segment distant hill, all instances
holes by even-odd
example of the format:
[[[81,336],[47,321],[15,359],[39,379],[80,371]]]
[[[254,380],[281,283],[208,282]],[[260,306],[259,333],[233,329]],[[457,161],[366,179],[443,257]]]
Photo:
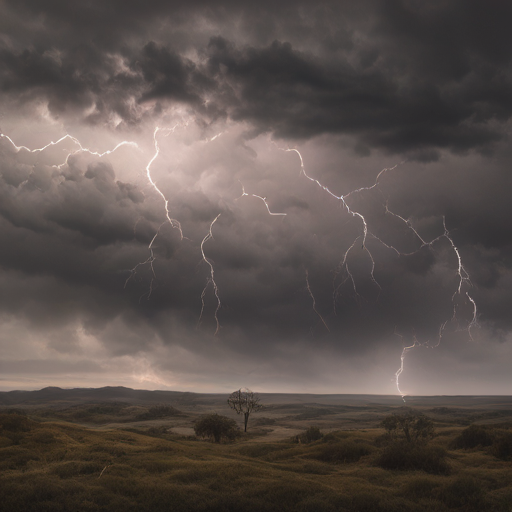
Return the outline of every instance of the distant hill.
[[[129,388],[121,387],[84,388],[64,389],[57,387],[47,387],[40,390],[32,391],[18,391],[0,392],[0,406],[8,406],[21,405],[28,406],[35,405],[39,406],[43,404],[48,405],[52,403],[63,405],[70,405],[79,403],[100,402],[154,403],[175,402],[190,397],[191,393],[185,392],[163,391],[136,390]]]
[[[87,403],[104,403],[109,402],[139,404],[167,404],[192,406],[218,405],[226,403],[229,394],[216,394],[175,391],[147,390],[139,390],[123,387],[114,387],[64,389],[57,387],[48,387],[34,391],[16,391],[0,392],[0,407],[8,407],[21,406],[25,407],[56,406],[68,406]],[[382,405],[395,407],[404,405],[424,407],[439,407],[444,406],[477,408],[495,406],[502,408],[512,408],[512,396],[440,396],[406,397],[406,404],[398,395],[317,394],[295,393],[259,393],[262,403],[269,405],[276,404],[313,404],[359,406]]]

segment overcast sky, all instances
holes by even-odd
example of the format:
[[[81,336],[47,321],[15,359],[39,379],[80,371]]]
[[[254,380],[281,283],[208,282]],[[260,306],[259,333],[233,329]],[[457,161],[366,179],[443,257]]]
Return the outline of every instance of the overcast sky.
[[[227,392],[246,386],[258,391],[411,394],[510,394],[512,378],[512,124],[512,4],[505,0],[418,0],[246,1],[2,0],[0,8],[0,390],[119,385],[137,388]]]

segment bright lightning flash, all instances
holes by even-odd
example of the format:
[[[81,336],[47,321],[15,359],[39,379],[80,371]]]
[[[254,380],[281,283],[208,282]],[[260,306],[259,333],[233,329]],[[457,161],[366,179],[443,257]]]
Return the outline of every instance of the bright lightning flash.
[[[284,213],[277,213],[271,212],[268,204],[266,198],[255,194],[250,194],[246,193],[244,186],[241,182],[240,183],[242,187],[242,194],[237,200],[245,196],[250,197],[254,197],[262,201],[264,204],[266,208],[269,215],[276,216],[285,216],[288,214]]]
[[[409,255],[414,253],[404,254],[395,247],[386,243],[374,234],[369,231],[368,223],[363,214],[352,209],[347,202],[350,196],[378,188],[381,177],[385,174],[392,171],[404,162],[389,168],[382,169],[378,174],[373,185],[356,189],[344,195],[337,195],[319,181],[307,174],[301,153],[296,148],[280,149],[289,152],[295,152],[300,160],[301,174],[332,197],[341,202],[346,212],[361,221],[361,234],[357,236],[345,252],[335,275],[335,279],[343,271],[346,276],[334,290],[334,308],[336,312],[336,301],[340,288],[347,280],[351,281],[356,297],[359,297],[355,280],[348,263],[348,256],[360,240],[362,249],[366,252],[371,261],[370,278],[374,284],[381,288],[374,275],[375,265],[374,257],[366,246],[366,240],[370,236],[387,248],[393,250],[397,256]],[[456,275],[458,280],[457,286],[452,296],[453,312],[451,320],[456,320],[458,306],[457,299],[461,298],[472,305],[472,318],[466,329],[471,340],[472,338],[471,330],[477,325],[477,307],[475,301],[465,289],[471,286],[470,278],[463,264],[459,250],[455,244],[446,225],[446,220],[443,216],[443,233],[429,242],[425,241],[413,226],[409,220],[391,211],[386,202],[385,207],[385,213],[389,214],[402,221],[420,242],[420,248],[427,247],[434,252],[434,244],[444,238],[449,244],[453,253],[456,257],[457,263]],[[420,344],[414,335],[413,344],[409,346],[404,346],[400,358],[401,364],[395,375],[396,389],[405,401],[405,397],[400,388],[399,379],[404,370],[404,363],[407,352],[421,345],[432,347],[439,345],[446,325],[450,319],[446,319],[440,326],[438,340],[436,345]],[[307,287],[313,301],[313,309],[327,328],[326,324],[316,309],[316,303],[309,286],[308,275],[306,271]]]
[[[301,174],[329,195],[340,202],[347,213],[360,222],[361,231],[345,252],[336,271],[334,281],[341,272],[346,276],[339,285],[334,287],[334,310],[341,285],[349,279],[357,298],[359,296],[355,279],[348,262],[349,255],[359,244],[371,260],[371,268],[369,274],[372,282],[381,289],[375,277],[375,259],[365,243],[370,236],[387,248],[393,250],[398,257],[413,253],[402,253],[395,247],[386,243],[370,231],[367,221],[363,214],[351,208],[347,201],[353,195],[378,188],[382,177],[404,162],[389,168],[382,169],[378,174],[373,185],[356,189],[344,195],[337,195],[315,178],[311,177],[306,171],[303,158],[299,150],[292,148],[278,148],[284,151],[296,153],[300,160]],[[386,201],[385,212],[403,222],[418,240],[421,248],[426,247],[435,252],[434,244],[443,238],[447,241],[457,261],[456,275],[458,282],[452,296],[453,312],[451,319],[446,320],[440,325],[437,345],[420,344],[414,335],[412,345],[403,347],[400,358],[400,366],[394,375],[397,390],[404,400],[406,395],[401,391],[399,381],[404,369],[406,354],[411,350],[422,345],[433,347],[439,345],[445,328],[449,320],[455,320],[461,299],[472,306],[472,317],[466,329],[472,340],[472,330],[477,324],[477,305],[466,289],[471,286],[470,278],[462,262],[461,255],[450,234],[443,216],[443,233],[430,241],[424,240],[409,220],[390,210]],[[170,135],[181,123],[171,128],[155,128],[153,135],[154,154],[145,168],[146,176],[149,183],[163,202],[165,219],[157,229],[148,246],[149,254],[148,258],[131,269],[130,274],[124,286],[134,277],[141,266],[148,265],[152,273],[152,277],[147,297],[151,296],[156,275],[154,265],[155,259],[154,246],[163,226],[167,224],[179,231],[180,241],[184,238],[180,222],[171,217],[168,199],[153,177],[151,169],[155,161],[160,156],[159,134]],[[139,149],[135,142],[123,141],[110,150],[100,153],[84,147],[78,139],[68,134],[40,148],[34,149],[16,145],[9,136],[0,132],[0,138],[6,139],[17,152],[24,151],[32,153],[40,153],[67,140],[72,141],[78,148],[69,152],[63,162],[52,167],[60,168],[69,163],[70,157],[79,153],[86,153],[99,158],[112,154],[122,146],[129,146]],[[216,282],[213,262],[205,255],[205,244],[213,238],[213,226],[219,218],[219,213],[210,224],[208,234],[201,240],[200,248],[202,259],[209,267],[209,276],[201,295],[201,308],[199,319],[200,325],[205,307],[205,297],[210,284],[216,299],[216,308],[214,314],[216,325],[215,336],[221,328],[218,316],[221,305],[219,290]],[[269,215],[286,217],[287,213],[276,213],[271,211],[266,197],[247,193],[242,183],[242,194],[238,199],[246,196],[255,198],[263,202]],[[310,287],[308,271],[306,269],[306,288],[312,300],[313,310],[320,319],[325,327],[329,331],[327,324],[316,307],[316,301]],[[221,133],[209,139],[214,141]]]
[[[404,369],[404,363],[407,352],[411,350],[420,345],[417,340],[415,335],[413,338],[413,344],[409,346],[404,346],[404,347],[401,353],[400,360],[400,365],[399,369],[395,372],[395,379],[396,387],[404,402],[405,402],[405,398],[406,394],[401,391],[399,383],[399,376],[403,373]],[[396,328],[394,333],[403,340],[403,336],[396,332]]]
[[[137,270],[145,265],[149,265],[152,276],[148,292],[147,293],[147,300],[151,297],[154,282],[156,275],[154,265],[155,259],[154,248],[154,244],[158,237],[163,226],[167,224],[173,228],[178,230],[180,236],[180,240],[183,240],[183,233],[180,222],[175,219],[171,218],[169,207],[169,202],[162,190],[158,187],[151,174],[151,166],[158,157],[160,153],[160,148],[157,137],[157,134],[161,131],[167,132],[167,134],[174,132],[178,125],[170,129],[161,130],[159,127],[156,127],[153,134],[153,138],[155,153],[148,163],[145,169],[147,178],[150,184],[157,193],[163,199],[166,220],[162,222],[148,245],[149,255],[145,261],[137,263],[131,270],[130,274],[125,282],[125,288],[130,280],[137,274]],[[140,300],[146,295],[145,293]]]
[[[139,149],[138,145],[134,142],[130,141],[123,141],[117,144],[113,149],[100,153],[83,147],[79,140],[72,136],[67,134],[56,141],[52,141],[41,148],[31,149],[25,146],[17,146],[10,137],[0,132],[0,138],[4,138],[10,142],[17,152],[24,150],[30,153],[40,153],[51,147],[59,144],[66,140],[71,140],[74,144],[78,146],[78,149],[69,153],[66,157],[65,161],[60,164],[52,166],[56,168],[60,168],[67,164],[68,164],[69,158],[79,153],[86,153],[100,158],[113,153],[122,146],[129,146]]]
[[[200,247],[203,260],[210,268],[210,275],[201,295],[201,299],[202,305],[198,325],[201,323],[202,317],[204,311],[205,303],[204,299],[208,288],[210,284],[212,285],[217,302],[214,314],[216,325],[215,335],[217,335],[220,329],[220,325],[218,317],[218,313],[221,307],[221,304],[218,287],[215,280],[213,263],[206,256],[204,250],[204,246],[207,241],[213,238],[213,231],[212,233],[213,226],[220,216],[222,214],[218,214],[210,224],[209,231],[202,241]]]

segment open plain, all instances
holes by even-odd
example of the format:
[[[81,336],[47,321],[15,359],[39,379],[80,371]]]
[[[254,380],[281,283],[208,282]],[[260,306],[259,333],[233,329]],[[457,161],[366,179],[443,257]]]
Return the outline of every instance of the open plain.
[[[195,437],[194,424],[202,415],[215,413],[235,419],[241,428],[244,422],[227,405],[227,395],[135,390],[124,388],[76,389],[45,388],[39,391],[0,392],[0,497],[3,511],[199,511],[432,511],[512,511],[512,396],[410,397],[359,395],[260,394],[263,409],[250,415],[248,432],[232,442],[215,443]],[[409,414],[423,414],[433,421],[436,433],[430,441],[412,446],[399,439],[391,439],[380,423],[387,416]],[[319,430],[322,436],[312,440],[303,434],[312,428]]]

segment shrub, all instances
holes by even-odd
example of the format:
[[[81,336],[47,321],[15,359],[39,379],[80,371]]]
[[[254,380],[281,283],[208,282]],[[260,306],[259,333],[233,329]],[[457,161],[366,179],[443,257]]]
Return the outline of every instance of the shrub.
[[[220,443],[222,439],[233,440],[240,435],[238,427],[235,420],[214,413],[212,414],[204,415],[197,421],[194,427],[194,430],[197,436],[200,437],[212,439],[215,443]]]
[[[339,440],[339,438],[332,432],[325,434],[322,439],[322,442],[327,443],[335,442]]]
[[[306,431],[301,434],[299,434],[293,438],[294,442],[299,443],[310,443],[318,440],[322,438],[323,436],[318,427],[314,426],[310,426]]]
[[[150,420],[163,418],[173,416],[179,416],[183,414],[180,411],[173,407],[168,405],[158,405],[152,407],[146,412],[137,415],[136,420]]]
[[[18,445],[24,437],[26,432],[29,432],[32,428],[33,423],[25,415],[14,412],[8,412],[0,415],[0,431],[4,437],[8,438],[13,444]]]
[[[367,444],[361,443],[356,443],[352,441],[344,441],[340,443],[331,443],[324,445],[320,445],[318,453],[313,457],[316,459],[324,462],[337,463],[350,463],[357,462],[362,457],[371,453],[371,449]]]
[[[390,438],[395,439],[403,438],[410,443],[415,443],[419,441],[426,441],[434,437],[434,425],[431,419],[419,412],[409,410],[400,414],[393,414],[387,417],[381,422],[381,426],[386,429]]]
[[[461,434],[455,438],[451,445],[452,448],[457,449],[468,449],[480,446],[484,447],[492,445],[494,438],[494,434],[483,426],[472,425],[461,432]]]
[[[469,476],[462,475],[441,490],[440,497],[445,504],[451,508],[457,508],[464,507],[464,510],[486,510],[483,505],[484,493],[482,488],[477,480]]]
[[[24,414],[14,413],[9,413],[4,414],[0,414],[0,429],[10,432],[27,432],[31,430],[31,421]]]
[[[506,432],[496,437],[496,438],[492,445],[491,451],[493,455],[501,459],[506,460],[512,460],[512,432]]]
[[[163,425],[159,426],[154,426],[150,427],[144,432],[143,433],[147,435],[157,437],[162,436],[169,433],[169,428]]]
[[[414,444],[404,440],[390,443],[381,453],[377,459],[377,465],[385,469],[398,470],[422,470],[434,474],[449,474],[451,468],[445,458],[447,453],[441,447],[434,447],[422,444]]]

